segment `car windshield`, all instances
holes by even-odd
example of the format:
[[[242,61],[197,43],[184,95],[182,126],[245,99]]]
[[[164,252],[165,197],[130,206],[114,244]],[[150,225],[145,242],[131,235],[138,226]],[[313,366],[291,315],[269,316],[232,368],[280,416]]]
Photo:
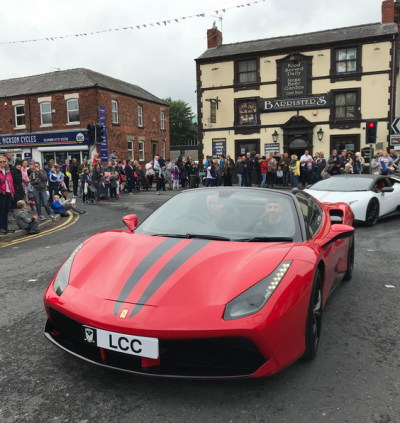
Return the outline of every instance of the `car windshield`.
[[[284,242],[301,241],[301,236],[298,216],[295,205],[295,200],[289,195],[283,193],[260,190],[225,188],[213,188],[211,189],[199,189],[185,192],[174,197],[158,209],[135,229],[135,233],[159,236],[172,236],[192,238],[199,237],[209,239],[219,239],[223,241],[272,242]]]
[[[311,190],[322,191],[339,191],[343,192],[360,191],[367,191],[371,185],[372,181],[370,178],[358,177],[356,175],[352,175],[348,177],[332,177],[321,181],[315,184],[311,188]]]

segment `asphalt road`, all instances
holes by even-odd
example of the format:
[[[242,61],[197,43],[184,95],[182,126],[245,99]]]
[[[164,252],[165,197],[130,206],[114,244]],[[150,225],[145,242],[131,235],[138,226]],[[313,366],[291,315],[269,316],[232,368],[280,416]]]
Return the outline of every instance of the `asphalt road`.
[[[65,258],[82,240],[101,230],[125,228],[121,219],[125,214],[136,213],[140,221],[172,194],[167,192],[159,196],[149,192],[123,198],[119,201],[88,206],[89,216],[83,216],[66,229],[23,242],[0,248],[0,422],[122,422],[291,422],[372,422],[377,423],[400,422],[400,356],[399,352],[400,300],[399,262],[400,238],[399,217],[379,222],[374,228],[356,227],[356,259],[353,279],[341,285],[331,296],[324,310],[322,341],[318,357],[311,363],[300,361],[271,378],[254,380],[204,381],[169,380],[138,377],[102,369],[75,358],[55,347],[44,338],[43,333],[46,317],[42,301],[44,292],[52,276]],[[386,288],[384,284],[393,284],[397,288]],[[98,265],[107,266],[106,260]]]

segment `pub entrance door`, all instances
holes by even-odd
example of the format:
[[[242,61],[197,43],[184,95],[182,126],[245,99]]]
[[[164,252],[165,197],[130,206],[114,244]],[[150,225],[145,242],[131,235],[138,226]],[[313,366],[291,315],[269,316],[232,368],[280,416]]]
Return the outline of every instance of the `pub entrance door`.
[[[304,153],[308,148],[308,144],[307,143],[304,139],[298,138],[297,138],[290,143],[289,150],[289,157],[290,157],[295,154],[298,158],[299,159]]]

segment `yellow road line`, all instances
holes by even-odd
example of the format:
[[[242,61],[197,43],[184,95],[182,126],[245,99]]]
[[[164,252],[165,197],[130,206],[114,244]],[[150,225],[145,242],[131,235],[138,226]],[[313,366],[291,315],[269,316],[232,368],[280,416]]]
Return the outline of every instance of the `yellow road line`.
[[[69,210],[68,212],[69,216],[67,220],[61,225],[42,232],[36,235],[28,236],[21,238],[15,240],[3,245],[0,245],[0,248],[2,248],[20,243],[25,242],[42,237],[48,235],[52,234],[58,231],[63,230],[76,223],[76,222],[79,218],[78,214],[75,219],[72,221],[73,217],[73,215]]]

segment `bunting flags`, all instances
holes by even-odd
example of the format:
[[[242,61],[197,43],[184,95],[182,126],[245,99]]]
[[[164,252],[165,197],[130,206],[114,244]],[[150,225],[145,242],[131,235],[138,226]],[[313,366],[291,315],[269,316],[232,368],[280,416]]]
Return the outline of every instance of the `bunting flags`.
[[[33,42],[42,41],[53,41],[58,39],[62,39],[72,37],[76,37],[87,36],[89,33],[83,33],[79,34],[74,34],[62,36],[56,36],[44,38],[27,40],[14,41],[0,42],[0,45],[8,44],[21,43]],[[91,35],[113,31],[126,30],[130,29],[134,30],[135,28],[139,29],[143,28],[147,28],[147,26],[155,27],[154,23],[148,23],[148,24],[137,25],[128,27],[111,29],[93,32],[90,32]],[[245,5],[238,5],[214,11],[217,15],[221,13],[226,13],[226,10],[230,9],[239,8],[239,9],[245,7]],[[195,17],[202,18],[206,17],[206,13],[201,13],[197,14],[183,17],[179,18],[182,20]],[[161,20],[155,23],[158,26],[162,26],[161,21],[166,27],[168,23],[171,24],[171,20]],[[258,0],[250,3],[246,3],[247,6],[254,4],[265,2],[265,0]],[[172,21],[179,23],[177,17]]]

